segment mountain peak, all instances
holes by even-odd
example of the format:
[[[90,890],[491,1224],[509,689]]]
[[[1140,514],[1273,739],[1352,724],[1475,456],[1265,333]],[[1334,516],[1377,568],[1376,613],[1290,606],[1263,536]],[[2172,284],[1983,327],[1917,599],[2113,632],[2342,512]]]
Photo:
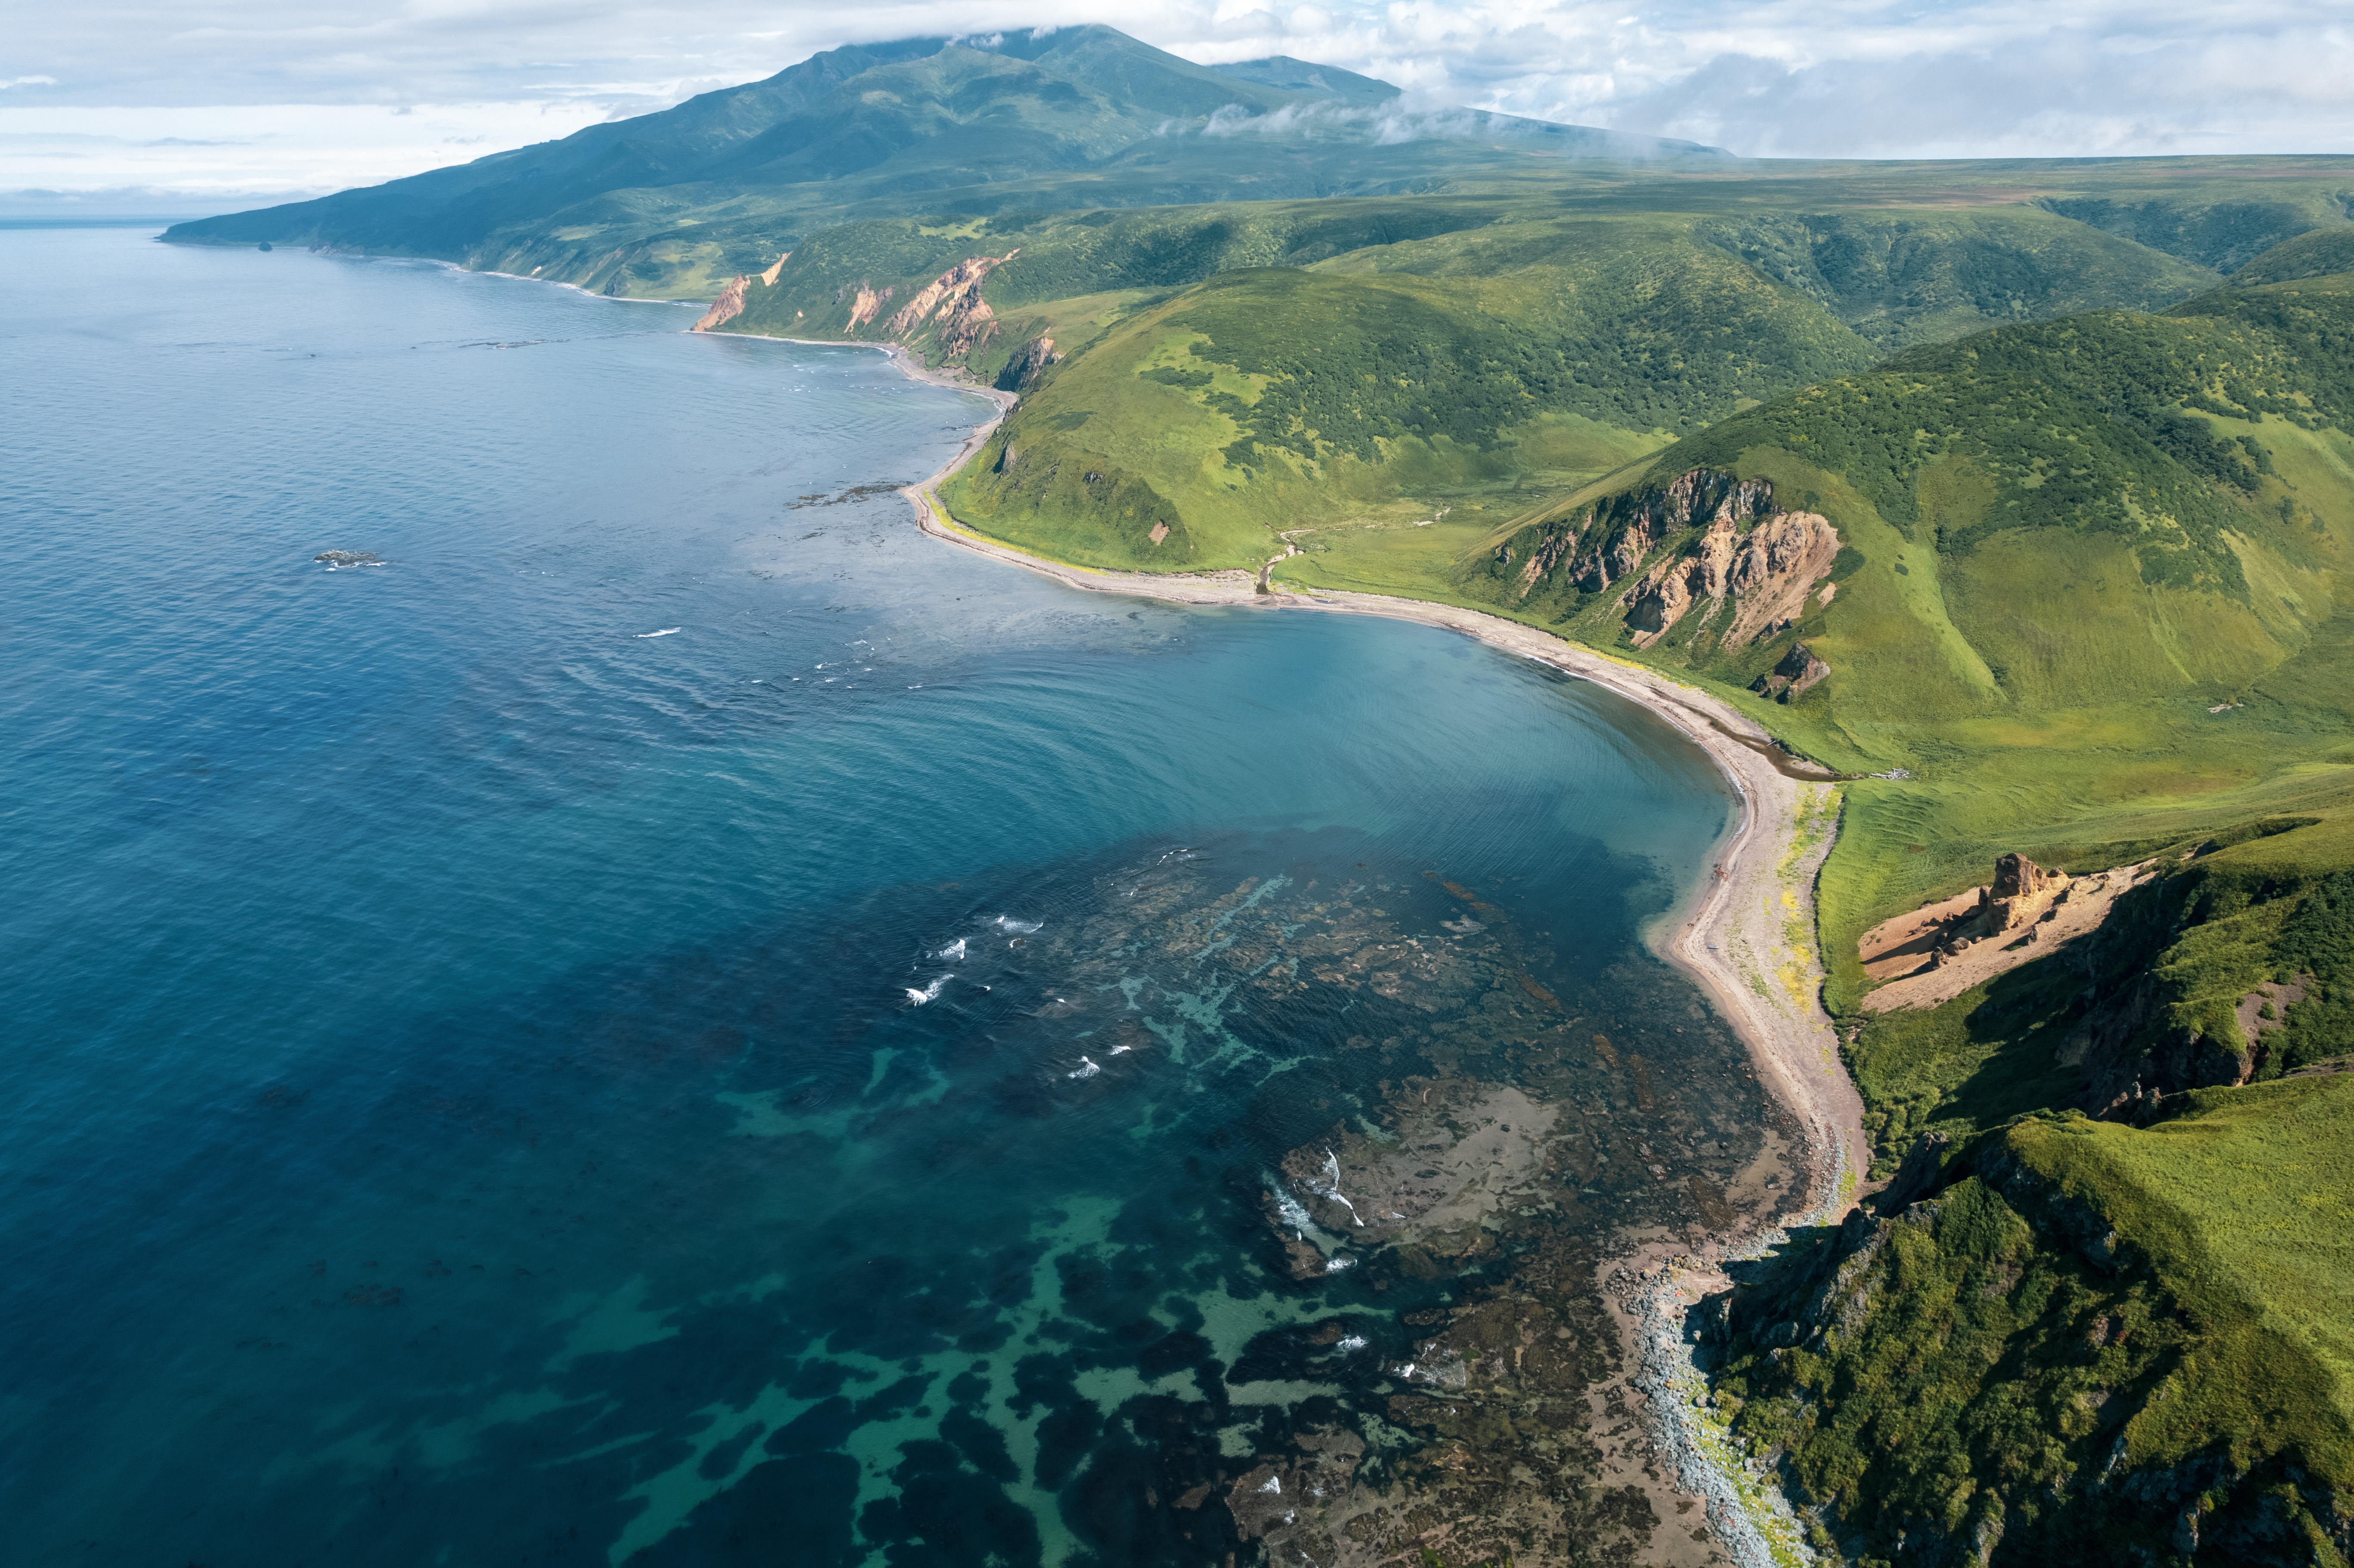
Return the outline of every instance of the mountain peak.
[[[1214,67],[1187,60],[1108,26],[1090,25],[902,39],[826,50],[763,79],[705,93],[666,110],[367,189],[175,227],[164,237],[176,242],[301,244],[438,259],[578,281],[593,273],[612,292],[695,295],[720,286],[736,253],[779,249],[796,235],[856,217],[1093,208],[1297,197],[1405,187],[1428,193],[1507,168],[1519,178],[1531,158],[1719,159],[1713,150],[1463,111],[1397,118],[1395,87],[1339,68],[1280,56]],[[581,252],[551,265],[549,243],[561,235]],[[705,260],[680,260],[697,246],[719,248]],[[625,254],[627,277],[609,276]]]

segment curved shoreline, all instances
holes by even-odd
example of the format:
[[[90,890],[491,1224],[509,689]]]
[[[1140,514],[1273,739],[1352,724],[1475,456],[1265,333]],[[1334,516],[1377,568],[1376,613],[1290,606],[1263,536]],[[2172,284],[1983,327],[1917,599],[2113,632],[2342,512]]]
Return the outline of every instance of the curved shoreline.
[[[1675,1489],[1704,1505],[1712,1535],[1743,1568],[1768,1568],[1805,1552],[1795,1517],[1776,1489],[1755,1474],[1714,1414],[1683,1334],[1685,1312],[1702,1297],[1729,1286],[1723,1265],[1768,1251],[1794,1227],[1829,1222],[1850,1206],[1870,1161],[1860,1097],[1840,1057],[1834,1029],[1818,1002],[1823,973],[1815,948],[1815,877],[1836,836],[1837,796],[1780,766],[1771,736],[1720,698],[1522,624],[1482,612],[1388,596],[1326,589],[1259,591],[1257,575],[1244,571],[1168,576],[1073,567],[979,535],[956,524],[938,497],[938,485],[978,451],[1017,399],[911,366],[902,350],[892,355],[911,375],[989,397],[998,407],[936,473],[903,489],[925,534],[1078,589],[1183,603],[1377,616],[1450,630],[1613,691],[1679,731],[1713,760],[1742,802],[1740,821],[1720,845],[1713,873],[1645,932],[1647,946],[1695,983],[1743,1041],[1765,1086],[1797,1123],[1806,1176],[1803,1208],[1717,1237],[1697,1251],[1666,1243],[1643,1243],[1621,1256],[1601,1297],[1621,1331],[1658,1454]]]
[[[1117,572],[1066,565],[982,536],[955,523],[937,489],[980,450],[1019,398],[928,366],[897,344],[829,344],[748,334],[707,334],[881,350],[909,377],[988,398],[995,407],[935,473],[902,489],[926,535],[1078,589],[1187,604],[1378,616],[1449,630],[1613,691],[1682,734],[1713,761],[1741,801],[1740,820],[1719,845],[1713,872],[1645,931],[1646,946],[1696,983],[1743,1041],[1765,1086],[1797,1124],[1805,1196],[1798,1207],[1712,1238],[1697,1250],[1661,1241],[1639,1243],[1617,1257],[1600,1291],[1633,1365],[1626,1380],[1642,1408],[1659,1467],[1622,1473],[1622,1480],[1699,1501],[1713,1536],[1741,1568],[1771,1568],[1812,1559],[1795,1512],[1772,1478],[1743,1453],[1715,1409],[1683,1331],[1687,1311],[1702,1298],[1731,1286],[1725,1265],[1767,1253],[1794,1229],[1834,1221],[1851,1205],[1870,1160],[1861,1098],[1840,1059],[1835,1032],[1819,1000],[1823,976],[1816,944],[1815,879],[1836,837],[1839,776],[1811,779],[1753,721],[1711,694],[1502,617],[1432,602],[1344,590],[1261,588],[1258,575],[1241,570],[1180,575]]]
[[[937,499],[936,485],[983,443],[997,419],[977,429],[940,472],[903,490],[927,535],[1082,589],[1190,604],[1320,610],[1405,620],[1453,630],[1603,687],[1642,706],[1707,754],[1733,785],[1743,807],[1741,821],[1720,846],[1719,871],[1652,926],[1646,939],[1655,954],[1695,980],[1744,1040],[1775,1096],[1809,1128],[1809,1139],[1833,1161],[1826,1174],[1866,1169],[1861,1102],[1840,1061],[1831,1024],[1816,1001],[1820,969],[1813,953],[1813,880],[1833,836],[1802,846],[1800,809],[1819,806],[1823,786],[1787,776],[1760,748],[1772,738],[1733,707],[1704,692],[1504,618],[1437,603],[1336,589],[1259,591],[1247,571],[1170,577],[1068,567],[978,535],[954,524]],[[1801,923],[1806,934],[1797,964],[1783,925]],[[1766,977],[1794,968],[1800,984],[1775,987]],[[1810,1182],[1810,1208],[1829,1196]]]
[[[1812,845],[1800,844],[1804,812],[1830,781],[1793,777],[1767,733],[1729,705],[1703,691],[1503,617],[1432,602],[1344,590],[1280,588],[1262,593],[1256,575],[1241,570],[1181,575],[1116,572],[1066,565],[980,535],[953,522],[937,488],[976,453],[1018,400],[1017,396],[928,367],[902,346],[716,332],[705,334],[879,350],[909,377],[988,398],[995,407],[935,473],[902,489],[925,534],[1079,589],[1189,604],[1321,610],[1407,620],[1460,633],[1610,690],[1673,727],[1712,759],[1742,803],[1742,820],[1719,847],[1716,872],[1645,932],[1652,952],[1695,981],[1744,1041],[1768,1087],[1804,1128],[1810,1170],[1806,1213],[1788,1214],[1769,1230],[1717,1238],[1706,1258],[1686,1258],[1688,1270],[1736,1255],[1788,1224],[1817,1223],[1845,1208],[1869,1163],[1861,1098],[1840,1059],[1834,1030],[1818,1002],[1822,970],[1814,946],[1814,878],[1835,837],[1835,828]],[[1795,924],[1805,932],[1802,943],[1790,943],[1787,928]]]

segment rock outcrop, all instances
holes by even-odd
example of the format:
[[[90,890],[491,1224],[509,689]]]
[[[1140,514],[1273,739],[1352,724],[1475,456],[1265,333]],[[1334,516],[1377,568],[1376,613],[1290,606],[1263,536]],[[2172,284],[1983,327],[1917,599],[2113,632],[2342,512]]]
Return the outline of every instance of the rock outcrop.
[[[690,330],[695,332],[706,332],[716,329],[742,313],[750,280],[748,275],[739,274],[729,282],[704,316],[699,319]]]
[[[1001,373],[995,384],[999,390],[1019,393],[1025,392],[1047,368],[1061,359],[1052,336],[1041,336],[1032,339],[1013,354]]]
[[[1753,683],[1752,690],[1787,705],[1826,678],[1831,672],[1831,667],[1813,653],[1804,642],[1797,642],[1771,672]]]
[[[1650,648],[1693,614],[1721,648],[1748,647],[1802,618],[1809,597],[1833,568],[1842,545],[1835,527],[1818,513],[1777,509],[1769,482],[1695,468],[1665,485],[1625,493],[1597,503],[1575,520],[1563,520],[1519,535],[1495,553],[1500,564],[1521,561],[1511,589],[1523,601],[1552,582],[1588,596],[1614,592],[1636,646]],[[1813,684],[1802,668],[1787,676],[1787,684]]]
[[[999,330],[991,309],[981,296],[982,285],[991,271],[1020,254],[1018,249],[1002,257],[977,256],[960,261],[913,295],[885,324],[889,335],[903,342],[931,318],[938,334],[941,358],[962,358],[984,344]]]
[[[1840,546],[1836,530],[1825,518],[1811,513],[1772,513],[1742,531],[1734,515],[1720,511],[1699,539],[1681,551],[1651,566],[1622,597],[1638,647],[1647,647],[1663,638],[1698,603],[1709,601],[1712,614],[1729,596],[1735,600],[1732,620],[1721,636],[1725,647],[1744,646],[1798,618],[1813,586],[1830,570]]]
[[[1997,938],[2036,924],[2068,888],[2071,879],[2065,873],[2047,871],[2020,854],[2012,852],[1998,858],[1993,883],[1981,892],[1978,908],[1972,919],[1965,924],[1961,932],[1976,939]]]

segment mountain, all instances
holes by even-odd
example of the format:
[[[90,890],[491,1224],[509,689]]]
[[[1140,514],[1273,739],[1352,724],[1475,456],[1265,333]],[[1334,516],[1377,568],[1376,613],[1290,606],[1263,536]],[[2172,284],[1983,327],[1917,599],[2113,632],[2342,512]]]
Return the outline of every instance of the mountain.
[[[847,217],[1108,207],[1437,185],[1487,169],[1510,173],[1532,155],[1723,163],[1726,155],[1695,144],[1567,127],[1481,112],[1405,113],[1389,83],[1283,57],[1206,69],[1100,26],[1017,31],[985,38],[920,38],[822,52],[765,80],[701,95],[667,111],[587,129],[565,139],[324,198],[174,226],[164,238],[181,243],[305,245],[438,258],[641,296],[706,297],[730,271],[758,270],[808,230]]]

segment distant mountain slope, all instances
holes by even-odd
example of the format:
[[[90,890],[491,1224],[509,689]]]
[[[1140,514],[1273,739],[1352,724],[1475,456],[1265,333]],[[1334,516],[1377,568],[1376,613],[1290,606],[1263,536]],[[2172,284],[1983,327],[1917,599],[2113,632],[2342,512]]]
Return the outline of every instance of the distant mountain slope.
[[[1280,57],[1213,69],[1154,48],[1107,26],[1081,26],[972,39],[921,38],[827,51],[764,80],[702,95],[677,107],[365,190],[175,226],[164,237],[175,242],[307,244],[381,253],[426,255],[637,293],[716,292],[710,259],[637,255],[631,273],[600,278],[601,263],[670,228],[754,228],[754,238],[781,244],[805,229],[852,214],[1089,207],[1244,196],[1319,195],[1334,183],[1442,178],[1447,167],[1508,164],[1533,153],[1725,163],[1725,155],[1695,144],[1563,127],[1469,111],[1404,120],[1387,111],[1396,89],[1346,71]]]
[[[1210,67],[1220,74],[1298,93],[1323,95],[1354,106],[1373,106],[1400,97],[1400,90],[1388,83],[1333,67],[1300,60],[1286,55]]]

